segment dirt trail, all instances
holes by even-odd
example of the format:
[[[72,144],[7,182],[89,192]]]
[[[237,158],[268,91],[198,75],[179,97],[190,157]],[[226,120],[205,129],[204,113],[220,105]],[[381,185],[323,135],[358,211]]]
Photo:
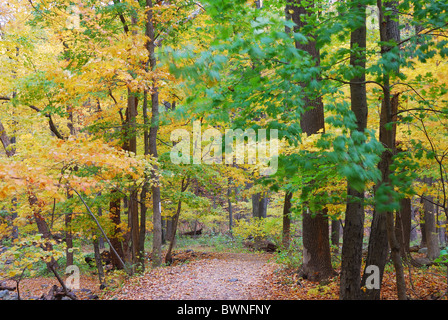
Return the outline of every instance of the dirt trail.
[[[113,299],[178,300],[231,300],[270,299],[268,279],[277,266],[268,261],[268,255],[243,253],[227,253],[170,267],[157,268],[123,286],[119,292],[115,292],[111,297]]]

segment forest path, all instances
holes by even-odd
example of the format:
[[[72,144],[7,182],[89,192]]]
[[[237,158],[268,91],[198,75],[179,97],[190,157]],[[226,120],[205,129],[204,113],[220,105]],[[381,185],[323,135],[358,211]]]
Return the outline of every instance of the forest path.
[[[212,253],[203,258],[186,263],[153,269],[143,275],[132,280],[124,285],[119,291],[115,291],[110,299],[155,300],[254,300],[272,299],[278,293],[274,293],[271,279],[274,272],[279,266],[268,259],[273,255],[266,254],[244,253]]]

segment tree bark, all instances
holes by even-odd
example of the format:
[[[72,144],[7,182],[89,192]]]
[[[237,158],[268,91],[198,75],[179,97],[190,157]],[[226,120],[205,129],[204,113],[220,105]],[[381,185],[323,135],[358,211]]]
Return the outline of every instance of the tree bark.
[[[181,211],[182,205],[182,199],[179,199],[178,202],[176,213],[174,216],[172,222],[173,220],[172,232],[169,236],[169,247],[166,254],[165,258],[165,262],[170,264],[173,262],[172,255],[172,250],[174,246],[177,229],[178,222]],[[181,182],[181,193],[185,192],[186,191],[188,187],[190,182],[190,178],[188,177],[187,179],[183,178]]]
[[[406,294],[406,286],[404,276],[404,272],[401,259],[399,242],[395,236],[394,211],[380,211],[376,209],[374,213],[374,220],[376,224],[372,224],[372,232],[369,242],[369,250],[367,259],[371,262],[366,264],[366,268],[371,264],[380,267],[381,281],[387,256],[384,253],[386,246],[380,247],[375,242],[383,245],[385,239],[387,239],[391,252],[391,257],[394,263],[396,278],[398,299],[402,300],[407,299]],[[398,107],[398,94],[391,94],[390,78],[393,73],[398,74],[399,68],[392,70],[385,70],[382,78],[383,97],[380,118],[379,139],[386,149],[381,155],[381,159],[378,166],[381,172],[382,178],[380,182],[375,188],[375,192],[384,187],[391,189],[393,188],[390,181],[392,158],[396,151],[396,124],[395,124]],[[400,41],[398,18],[397,3],[393,1],[388,1],[383,5],[382,0],[377,0],[377,5],[379,12],[379,19],[380,39],[384,44],[393,41],[398,44]],[[381,287],[377,289],[366,290],[366,296],[372,298],[379,299]],[[394,48],[388,44],[381,47],[381,54],[384,55]],[[393,201],[394,194],[389,194],[390,201]],[[369,251],[375,249],[380,251]],[[386,10],[389,14],[384,14]]]
[[[407,257],[410,252],[410,246],[411,224],[412,215],[411,206],[411,199],[407,197],[400,201],[400,206],[401,208],[399,212],[397,212],[395,226],[397,238],[400,243],[400,251],[402,257]]]
[[[114,226],[114,229],[111,237],[110,238],[110,242],[117,252],[118,256],[111,250],[111,258],[113,267],[119,269],[123,269],[123,266],[120,260],[124,261],[124,255],[122,243],[120,239],[120,235],[122,231],[120,227],[121,221],[121,199],[117,195],[117,191],[112,191],[112,198],[110,201],[110,214],[111,220]]]
[[[45,220],[42,214],[37,196],[30,190],[28,193],[28,201],[30,205],[33,210],[33,215],[39,232],[44,239],[51,239],[51,233]],[[75,295],[71,293],[58,273],[56,269],[57,263],[52,256],[50,261],[46,263],[47,268],[54,274],[58,281],[61,285],[66,295],[73,300],[77,299]],[[0,139],[4,147],[6,153],[8,157],[12,157],[15,153],[16,149],[14,147],[10,148],[11,140],[7,134],[1,122],[0,123]],[[53,250],[52,244],[48,242],[43,246],[43,250],[48,251]]]
[[[153,200],[153,238],[152,259],[152,263],[154,267],[160,266],[162,261],[161,257],[162,243],[162,220],[160,206],[161,200],[160,187],[158,184],[158,177],[157,173],[158,169],[157,165],[154,165],[152,175],[151,177],[153,182],[152,190]],[[159,124],[159,96],[157,84],[157,80],[154,76],[153,81],[153,85],[151,89],[151,125],[148,138],[149,142],[149,152],[154,158],[158,158],[157,147],[157,135]],[[146,29],[145,34],[149,39],[146,44],[146,46],[148,53],[148,60],[151,71],[155,72],[156,65],[155,48],[155,30],[153,20],[153,5],[152,0],[146,0],[147,16]]]
[[[102,288],[105,284],[104,268],[103,267],[102,260],[100,252],[100,248],[98,239],[94,239],[93,242],[94,252],[94,256],[97,269],[98,273],[99,283],[100,281],[100,285]]]
[[[15,149],[13,146],[9,137],[6,133],[5,129],[3,125],[0,120],[0,140],[2,143],[7,156],[10,157],[12,157],[15,153],[16,150]]]
[[[355,190],[348,181],[346,213],[345,218],[345,224],[343,232],[343,241],[341,262],[340,298],[344,300],[352,300],[359,299],[361,295],[361,277],[362,249],[364,229],[364,190]],[[356,5],[351,9],[356,11],[359,16],[363,20],[361,26],[351,32],[351,41],[350,41],[352,52],[350,58],[350,64],[363,70],[360,74],[352,79],[350,84],[351,102],[351,109],[354,113],[356,117],[357,127],[357,131],[364,132],[367,126],[368,111],[365,80],[366,46],[366,9],[365,5]]]
[[[252,205],[253,217],[258,218],[266,218],[267,212],[267,204],[268,198],[266,193],[260,193],[262,192],[252,195]]]
[[[325,212],[317,212],[313,213],[306,210],[303,213],[303,263],[299,274],[303,277],[315,281],[320,281],[328,278],[336,274],[331,264],[331,259],[329,239],[329,229],[328,218]],[[325,129],[323,103],[320,95],[316,93],[315,97],[307,96],[304,97],[304,104],[307,108],[302,115],[300,122],[302,131],[308,135],[316,134],[320,131]],[[295,0],[288,0],[285,10],[287,19],[291,19],[297,25],[294,29],[298,31],[306,25],[305,17],[309,16],[314,7],[314,2]],[[320,66],[320,54],[314,41],[309,41],[304,44],[295,41],[296,48],[307,52],[314,60],[316,66]]]
[[[232,234],[233,220],[233,210],[232,205],[231,192],[232,178],[229,178],[227,192],[228,209],[229,217],[229,230],[230,234]]]
[[[336,275],[336,273],[331,264],[331,256],[329,242],[329,230],[328,217],[326,216],[326,212],[315,214],[315,216],[308,212],[303,215],[303,263],[298,274],[303,278],[312,281],[322,281]]]
[[[429,195],[423,197],[424,224],[425,228],[424,229],[426,236],[427,254],[427,258],[432,261],[440,256],[440,252],[436,220],[434,201],[433,197]],[[431,185],[433,180],[430,178],[425,178],[424,181],[426,184]]]
[[[289,249],[291,238],[291,216],[290,218],[291,210],[291,201],[293,194],[292,192],[286,191],[285,194],[283,210],[283,222],[282,237],[282,241],[283,249],[285,250]]]
[[[334,246],[333,252],[338,253],[339,253],[340,237],[341,222],[339,219],[335,219],[331,221],[331,226],[330,241],[332,246]]]

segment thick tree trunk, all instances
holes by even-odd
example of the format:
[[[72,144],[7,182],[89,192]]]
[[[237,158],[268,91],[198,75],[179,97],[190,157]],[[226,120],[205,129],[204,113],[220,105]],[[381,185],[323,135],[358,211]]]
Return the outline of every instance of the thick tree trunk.
[[[399,68],[392,70],[385,70],[382,78],[383,96],[380,118],[380,142],[385,146],[386,150],[382,153],[379,168],[383,178],[375,190],[376,193],[380,188],[387,188],[392,189],[390,178],[391,170],[392,158],[396,151],[396,124],[395,124],[399,101],[398,94],[391,94],[390,78],[391,74],[399,72]],[[369,238],[369,254],[368,258],[380,258],[381,260],[373,260],[371,264],[378,266],[382,277],[386,258],[383,253],[377,252],[370,252],[370,248],[375,248],[385,251],[386,247],[380,248],[377,245],[370,247],[370,243],[375,242],[383,243],[385,237],[390,247],[391,253],[391,257],[394,263],[397,287],[397,293],[398,299],[402,300],[407,299],[406,294],[406,286],[404,276],[404,272],[400,252],[400,246],[395,233],[394,216],[394,211],[384,211],[374,210],[377,216],[378,230],[374,230],[374,225],[372,225],[372,234],[376,234],[379,238]],[[383,43],[387,43],[391,41],[400,42],[397,3],[393,1],[388,1],[383,4],[381,0],[377,0],[377,5],[379,12],[379,19],[380,39]],[[374,294],[374,298],[379,299],[381,287],[378,289],[367,290],[367,296]],[[393,48],[388,44],[381,47],[381,55],[387,54]],[[393,201],[393,194],[389,194],[390,201]],[[376,290],[374,293],[368,291]],[[383,192],[393,192],[384,190]],[[366,268],[370,265],[366,263]]]
[[[331,258],[329,242],[329,229],[328,218],[325,214],[325,212],[316,214],[314,217],[311,213],[308,212],[303,214],[303,263],[299,272],[300,276],[311,281],[322,281],[336,275],[337,274],[331,264]]]
[[[139,246],[140,234],[139,215],[137,194],[137,190],[131,190],[128,201],[128,224],[130,232],[128,236],[129,242],[125,247],[126,251],[125,256],[129,257],[131,265],[135,266],[139,261],[139,253],[140,244]],[[131,153],[136,154],[137,152],[137,132],[136,123],[138,100],[135,94],[128,88],[127,108],[126,111],[126,117],[123,129],[124,140],[123,149]]]
[[[266,218],[267,212],[267,206],[268,198],[266,193],[259,193],[252,195],[252,207],[253,217],[258,218]]]
[[[364,194],[363,190],[356,190],[350,186],[350,182],[348,180],[347,200],[345,220],[345,225],[343,233],[343,241],[341,263],[340,298],[345,300],[352,299],[359,299],[361,295],[361,277],[362,249],[364,229]],[[365,79],[365,71],[363,71],[360,75],[353,78],[350,85],[351,101],[351,110],[355,113],[357,124],[357,130],[362,132],[366,129],[368,112],[367,103]],[[351,49],[355,50],[350,57],[350,65],[361,68],[365,70],[366,55],[366,8],[363,4],[354,8],[362,20],[362,24],[355,30],[351,34]]]
[[[403,258],[408,256],[410,247],[411,222],[412,217],[411,204],[411,198],[405,198],[400,201],[401,210],[397,212],[395,226],[396,234],[397,238],[400,243],[400,253]]]
[[[320,281],[335,275],[336,273],[332,267],[331,260],[329,237],[329,229],[328,218],[325,212],[319,212],[312,213],[307,210],[303,213],[303,263],[299,274],[303,277],[315,281]],[[302,115],[300,122],[302,131],[308,135],[316,134],[320,131],[325,129],[323,104],[321,96],[317,93],[312,96],[308,96],[304,97],[304,104],[306,109]],[[296,24],[295,31],[300,31],[306,24],[305,18],[310,15],[315,6],[313,2],[294,0],[288,0],[285,10],[287,19],[291,19]],[[305,44],[295,42],[296,48],[305,51],[314,59],[316,66],[320,66],[320,54],[314,41],[310,41]]]

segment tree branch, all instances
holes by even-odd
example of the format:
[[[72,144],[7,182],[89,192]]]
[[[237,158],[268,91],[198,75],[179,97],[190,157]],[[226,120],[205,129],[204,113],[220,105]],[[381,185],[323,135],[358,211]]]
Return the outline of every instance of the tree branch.
[[[44,114],[49,120],[49,122],[50,130],[54,133],[56,137],[62,140],[66,140],[65,139],[59,131],[56,126],[50,114],[48,113]],[[38,112],[42,113],[42,111],[38,108],[32,105],[29,105],[29,109],[30,108]]]
[[[380,83],[375,81],[370,80],[366,81],[358,82],[351,81],[347,81],[339,79],[328,77],[326,78],[321,79],[324,80],[331,80],[339,82],[345,84],[353,84],[357,85],[366,84],[375,84],[379,86],[384,90],[385,90],[384,86]]]
[[[129,273],[129,271],[127,267],[115,249],[111,243],[104,230],[99,223],[95,216],[92,212],[90,208],[87,204],[82,197],[75,189],[71,188],[71,190],[75,192],[83,203],[91,217],[92,217],[98,227],[102,233],[104,237],[108,243],[111,249],[115,254],[118,258],[124,269]]]

